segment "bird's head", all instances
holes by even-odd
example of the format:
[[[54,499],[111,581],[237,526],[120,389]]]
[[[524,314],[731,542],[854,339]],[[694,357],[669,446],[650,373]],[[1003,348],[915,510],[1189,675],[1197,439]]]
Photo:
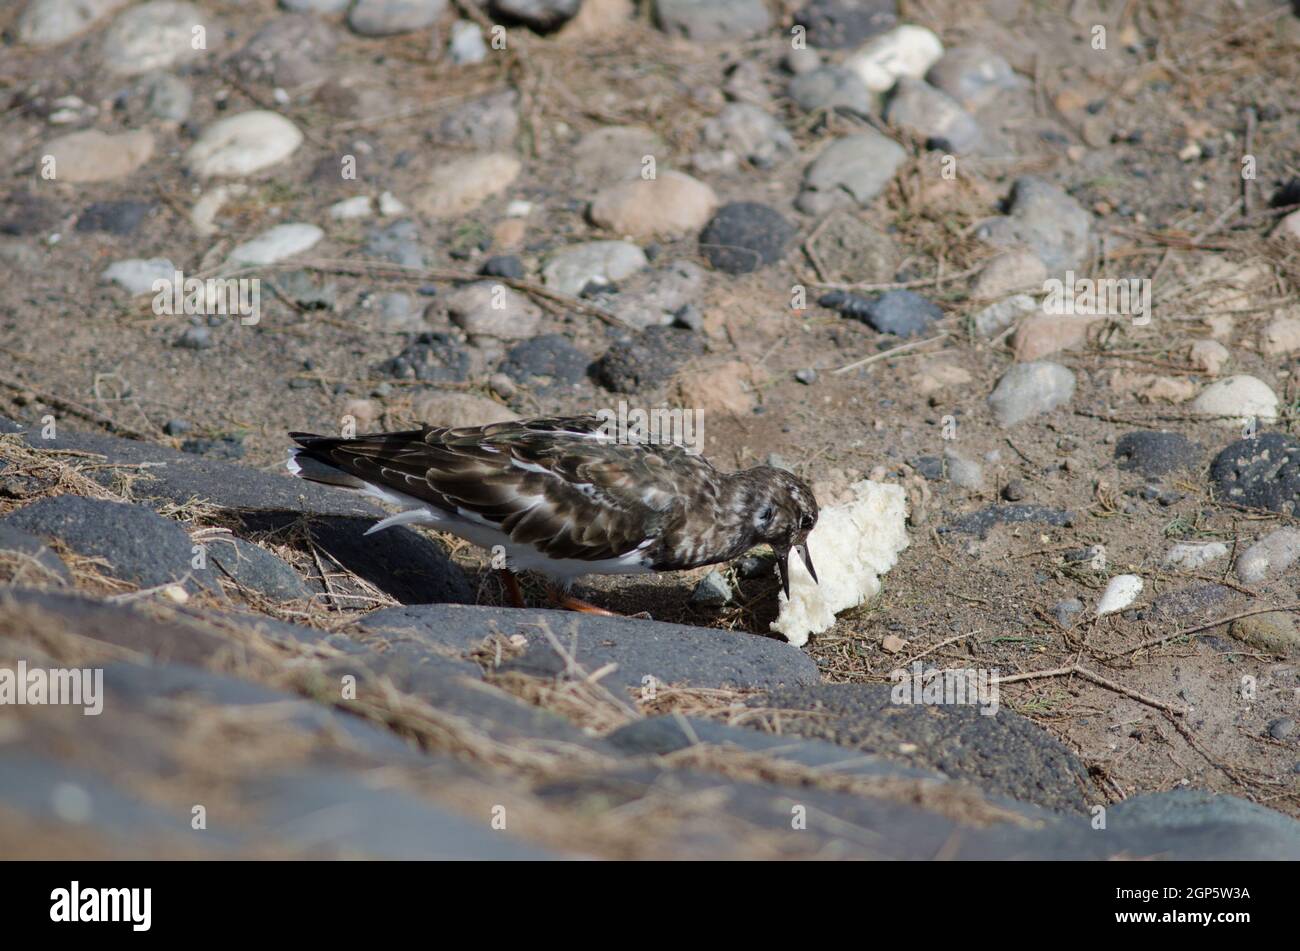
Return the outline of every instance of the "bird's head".
[[[753,519],[752,525],[755,541],[770,544],[776,554],[783,588],[789,598],[789,558],[792,550],[797,552],[815,583],[817,576],[806,545],[807,537],[817,523],[819,511],[815,497],[806,483],[785,470],[764,466],[749,470],[755,491],[749,503]]]

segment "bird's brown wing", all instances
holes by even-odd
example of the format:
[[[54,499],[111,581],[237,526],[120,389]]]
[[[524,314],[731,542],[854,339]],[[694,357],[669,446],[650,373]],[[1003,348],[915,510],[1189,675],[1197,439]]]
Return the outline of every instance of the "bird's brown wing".
[[[673,445],[628,444],[606,437],[599,417],[556,417],[463,428],[426,427],[417,430],[344,439],[291,434],[309,455],[368,482],[409,495],[464,518],[480,518],[498,527],[515,542],[531,544],[550,557],[594,561],[620,557],[660,534],[666,523],[693,497],[709,493],[718,475],[708,462]]]

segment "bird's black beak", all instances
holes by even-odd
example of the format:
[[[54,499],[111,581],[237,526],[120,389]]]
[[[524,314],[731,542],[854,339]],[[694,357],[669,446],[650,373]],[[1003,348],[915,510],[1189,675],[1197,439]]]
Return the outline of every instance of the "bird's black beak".
[[[793,550],[798,553],[815,583],[819,583],[806,543],[802,543],[790,548],[777,551],[777,566],[783,589],[788,601],[790,596],[790,570],[789,566],[790,554]]]
[[[795,551],[797,551],[801,558],[814,582],[819,584],[819,582],[806,542],[795,546]]]

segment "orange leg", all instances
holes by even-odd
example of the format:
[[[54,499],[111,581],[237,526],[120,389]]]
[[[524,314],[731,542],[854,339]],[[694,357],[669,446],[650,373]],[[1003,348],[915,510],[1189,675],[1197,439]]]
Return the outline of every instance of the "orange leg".
[[[527,604],[518,580],[514,573],[508,569],[497,569],[498,575],[513,606],[517,608],[527,608]]]
[[[558,607],[582,613],[611,617],[622,617],[618,613],[607,610],[572,596],[553,586],[550,589],[550,594],[553,604]]]

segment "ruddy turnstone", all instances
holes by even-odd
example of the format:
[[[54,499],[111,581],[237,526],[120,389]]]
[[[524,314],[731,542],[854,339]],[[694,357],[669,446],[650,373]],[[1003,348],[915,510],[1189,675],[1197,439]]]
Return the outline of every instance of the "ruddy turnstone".
[[[599,416],[541,418],[465,428],[424,427],[418,430],[340,438],[290,432],[296,443],[287,467],[300,478],[359,491],[401,507],[402,511],[375,524],[367,534],[396,525],[421,523],[506,555],[502,577],[516,606],[525,606],[513,571],[533,569],[552,579],[552,597],[560,606],[597,613],[609,613],[568,595],[572,581],[585,574],[628,574],[686,569],[732,560],[758,544],[768,543],[776,553],[781,582],[789,597],[789,552],[797,551],[815,582],[816,576],[805,542],[818,519],[818,506],[807,484],[784,470],[763,466],[726,474],[679,445],[621,438]]]

